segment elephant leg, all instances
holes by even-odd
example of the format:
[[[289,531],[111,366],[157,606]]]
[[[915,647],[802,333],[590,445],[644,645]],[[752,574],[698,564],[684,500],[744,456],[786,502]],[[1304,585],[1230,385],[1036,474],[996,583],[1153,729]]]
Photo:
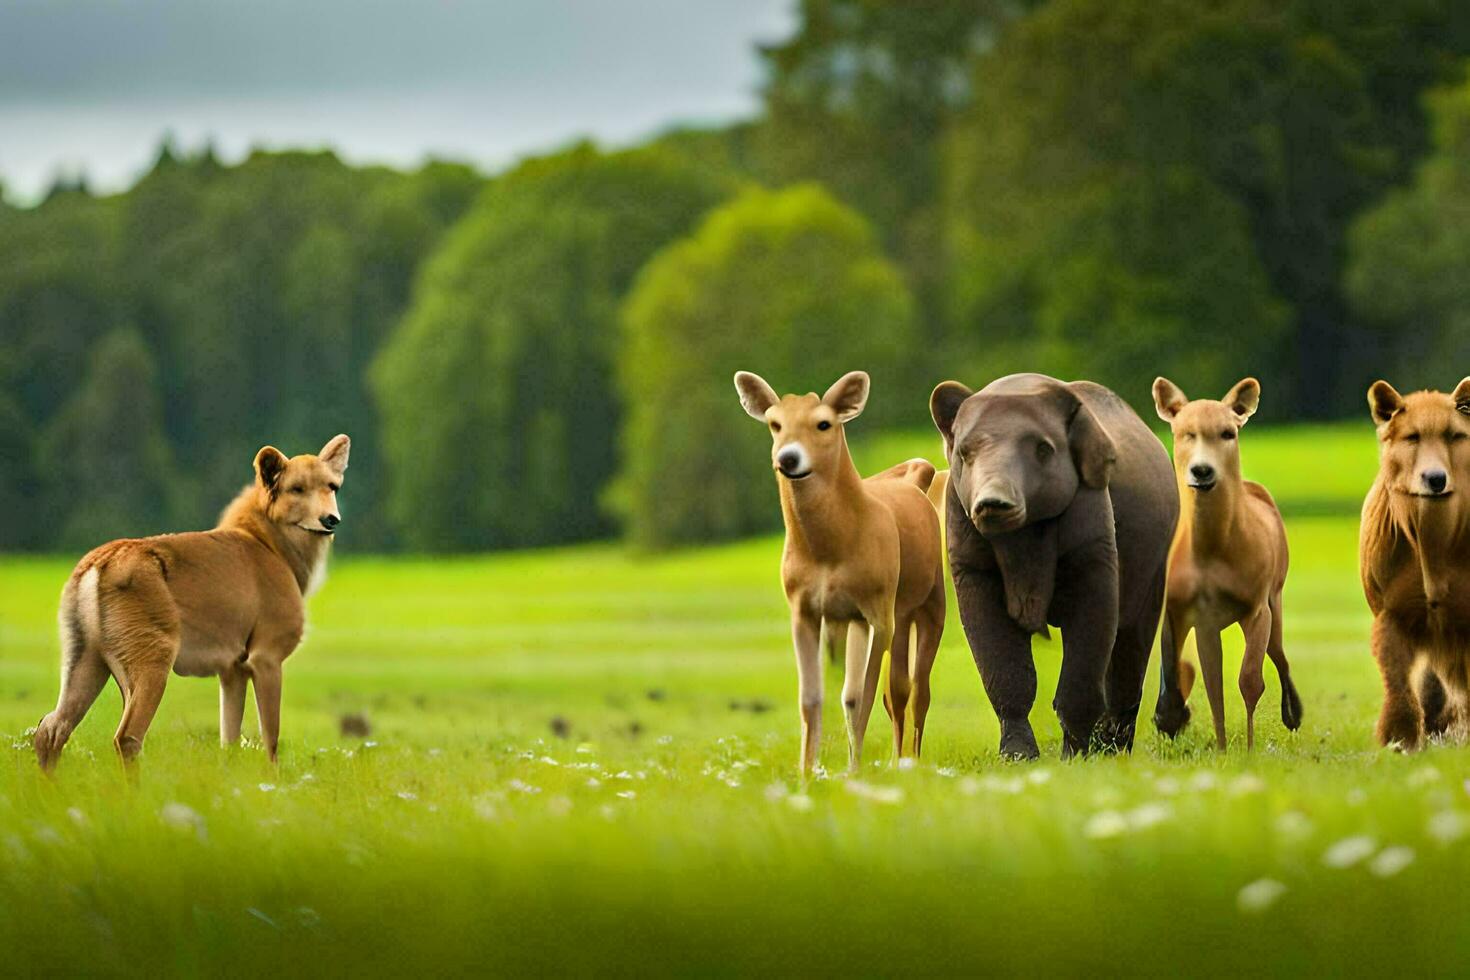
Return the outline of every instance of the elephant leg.
[[[1164,598],[1164,570],[1161,566],[1142,609],[1133,620],[1120,624],[1110,655],[1105,682],[1105,713],[1097,733],[1098,747],[1105,751],[1131,752],[1148,664]]]
[[[1116,555],[1110,540],[1071,561],[1063,576],[1067,584],[1065,612],[1062,623],[1063,657],[1054,707],[1060,720],[1064,739],[1063,758],[1090,751],[1094,732],[1106,706],[1104,682],[1118,628],[1118,581]]]
[[[1039,758],[1039,749],[1029,721],[1029,713],[1035,701],[1037,681],[1031,650],[1031,635],[1011,619],[1007,612],[1005,587],[1000,575],[958,566],[952,568],[961,622],[986,693],[1000,723],[1000,754],[1017,760]]]

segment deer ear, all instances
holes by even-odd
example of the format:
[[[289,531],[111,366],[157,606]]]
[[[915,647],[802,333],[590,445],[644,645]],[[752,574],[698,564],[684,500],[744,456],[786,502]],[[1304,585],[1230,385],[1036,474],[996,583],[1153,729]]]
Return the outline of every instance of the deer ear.
[[[1377,425],[1385,425],[1395,415],[1404,408],[1403,397],[1385,380],[1377,380],[1370,386],[1367,397],[1373,419]]]
[[[1238,420],[1243,424],[1256,412],[1259,403],[1260,389],[1260,383],[1254,378],[1246,378],[1235,385],[1222,400],[1232,411],[1236,415]]]
[[[870,379],[868,373],[861,371],[853,371],[846,374],[832,385],[822,397],[822,402],[834,410],[839,421],[845,423],[857,417],[863,410],[870,393]]]
[[[938,385],[931,394],[930,401],[931,416],[944,441],[947,455],[952,454],[954,441],[953,432],[954,423],[961,405],[975,393],[971,389],[956,381],[945,381]]]
[[[340,476],[347,469],[350,449],[350,438],[344,434],[339,434],[331,439],[323,448],[318,455],[320,459]]]
[[[741,403],[747,413],[754,419],[763,423],[766,421],[765,412],[780,400],[770,385],[761,377],[751,372],[739,371],[734,376],[734,383]]]
[[[1116,460],[1116,449],[1114,443],[1088,407],[1079,400],[1068,428],[1068,439],[1075,465],[1084,485],[1094,489],[1107,488]]]
[[[1458,384],[1452,395],[1458,412],[1462,414],[1470,415],[1470,377],[1466,377]]]
[[[254,461],[254,468],[258,481],[262,487],[269,491],[273,491],[277,481],[286,467],[288,460],[280,451],[271,446],[267,446],[258,451]]]
[[[1188,402],[1188,398],[1178,386],[1164,377],[1157,377],[1153,385],[1152,392],[1157,414],[1162,421],[1171,424],[1178,413]]]

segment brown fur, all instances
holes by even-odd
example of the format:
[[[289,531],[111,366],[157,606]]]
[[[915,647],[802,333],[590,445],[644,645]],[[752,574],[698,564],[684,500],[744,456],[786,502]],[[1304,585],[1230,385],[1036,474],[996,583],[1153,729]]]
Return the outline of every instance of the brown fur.
[[[1365,501],[1360,532],[1360,568],[1366,600],[1373,614],[1372,649],[1382,675],[1385,697],[1376,732],[1380,743],[1411,751],[1421,747],[1426,734],[1450,733],[1463,740],[1466,730],[1467,671],[1470,663],[1470,445],[1470,378],[1464,379],[1451,395],[1425,390],[1402,397],[1384,381],[1375,382],[1368,394],[1380,445],[1380,471]],[[1424,668],[1416,691],[1413,674],[1419,666]]]
[[[891,649],[889,683],[883,699],[893,724],[895,753],[903,754],[908,705],[913,707],[913,753],[919,755],[930,697],[929,676],[944,626],[945,600],[938,518],[925,493],[933,479],[935,469],[925,461],[909,461],[863,481],[854,467],[845,441],[844,424],[859,415],[867,399],[869,380],[863,372],[848,373],[819,398],[814,394],[778,396],[760,377],[740,371],[734,379],[746,412],[770,428],[786,534],[781,573],[790,609],[799,676],[802,773],[810,772],[819,757],[822,686],[819,635],[824,625],[829,639],[846,635],[846,666],[843,697],[849,740],[849,767],[854,770],[860,765],[864,736],[877,688],[883,655]],[[910,662],[909,643],[911,626],[916,634],[916,654]],[[867,629],[848,629],[860,621]]]
[[[1282,592],[1288,568],[1288,548],[1283,519],[1266,488],[1242,479],[1238,433],[1259,405],[1259,383],[1251,377],[1240,382],[1221,400],[1187,400],[1180,388],[1160,377],[1153,386],[1157,414],[1172,427],[1174,443],[1174,466],[1182,512],[1171,550],[1162,646],[1161,687],[1155,725],[1172,737],[1189,718],[1186,702],[1193,671],[1179,661],[1179,651],[1191,630],[1196,630],[1201,667],[1219,750],[1226,748],[1221,631],[1238,623],[1247,643],[1238,682],[1247,712],[1247,748],[1254,745],[1254,712],[1265,687],[1262,671],[1265,656],[1270,655],[1282,685],[1282,718],[1289,730],[1299,728],[1302,712],[1282,643]]]
[[[335,495],[347,466],[350,443],[339,434],[317,454],[288,458],[272,447],[262,448],[255,459],[256,480],[236,497],[213,530],[114,541],[94,549],[79,562],[63,590],[60,611],[63,680],[58,706],[39,723],[33,743],[42,769],[52,769],[71,734],[111,675],[124,695],[124,710],[113,744],[125,763],[137,756],[162,695],[170,669],[182,675],[219,677],[221,692],[221,739],[228,744],[239,739],[247,681],[254,685],[263,743],[272,761],[277,755],[282,664],[299,643],[304,629],[304,596],[320,579],[334,526],[340,521]]]

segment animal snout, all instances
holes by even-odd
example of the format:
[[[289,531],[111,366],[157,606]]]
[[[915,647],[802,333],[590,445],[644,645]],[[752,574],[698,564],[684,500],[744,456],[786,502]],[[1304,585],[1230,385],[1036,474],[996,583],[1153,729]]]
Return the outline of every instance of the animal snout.
[[[1189,468],[1192,485],[1198,488],[1205,489],[1212,487],[1216,479],[1216,473],[1214,467],[1206,463],[1194,463]]]
[[[1014,509],[1014,503],[1003,498],[992,496],[980,498],[976,505],[976,513],[982,515],[989,514],[1002,515]]]
[[[328,514],[320,517],[320,522],[325,529],[332,532],[341,522],[340,516],[333,514]]]
[[[794,444],[781,449],[776,456],[776,464],[781,473],[788,478],[797,479],[809,475],[810,469],[805,451],[800,445]]]
[[[1448,485],[1448,475],[1444,470],[1433,469],[1424,471],[1421,477],[1424,487],[1430,494],[1437,495],[1444,493]]]
[[[1008,526],[1021,518],[1022,511],[1018,502],[1013,497],[994,489],[982,490],[972,507],[971,514],[972,521],[978,528],[1004,526]]]

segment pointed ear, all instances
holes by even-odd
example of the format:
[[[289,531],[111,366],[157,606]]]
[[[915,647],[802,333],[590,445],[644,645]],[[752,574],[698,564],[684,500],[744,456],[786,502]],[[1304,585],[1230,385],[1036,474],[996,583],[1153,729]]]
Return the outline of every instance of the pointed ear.
[[[1233,412],[1242,425],[1256,412],[1259,403],[1260,389],[1259,382],[1254,378],[1246,378],[1235,385],[1222,400]]]
[[[1385,424],[1404,407],[1403,397],[1385,380],[1377,380],[1368,389],[1368,401],[1373,419],[1377,425]]]
[[[1463,414],[1470,415],[1470,376],[1459,383],[1452,394],[1457,411]]]
[[[331,439],[318,454],[319,458],[339,475],[343,474],[347,468],[350,449],[350,438],[344,434],[339,434]]]
[[[254,468],[258,481],[262,487],[269,491],[273,491],[276,483],[287,464],[288,460],[280,451],[271,446],[267,446],[258,451],[254,461]]]
[[[931,394],[930,401],[931,416],[944,441],[947,454],[952,454],[954,441],[953,434],[953,426],[961,405],[975,393],[971,389],[956,381],[945,381],[938,385]]]
[[[823,396],[822,401],[836,412],[839,421],[845,423],[857,417],[862,411],[869,396],[870,384],[869,374],[862,371],[853,371],[846,374],[831,386]]]
[[[770,385],[761,377],[751,372],[739,371],[734,376],[734,383],[742,405],[747,413],[756,420],[765,423],[765,412],[780,400]]]
[[[1179,387],[1164,377],[1157,377],[1153,385],[1152,392],[1157,414],[1161,420],[1171,424],[1178,413],[1188,402],[1188,398]]]
[[[1079,400],[1068,427],[1068,440],[1075,465],[1084,485],[1094,489],[1104,489],[1108,484],[1116,459],[1115,445],[1089,408]]]

